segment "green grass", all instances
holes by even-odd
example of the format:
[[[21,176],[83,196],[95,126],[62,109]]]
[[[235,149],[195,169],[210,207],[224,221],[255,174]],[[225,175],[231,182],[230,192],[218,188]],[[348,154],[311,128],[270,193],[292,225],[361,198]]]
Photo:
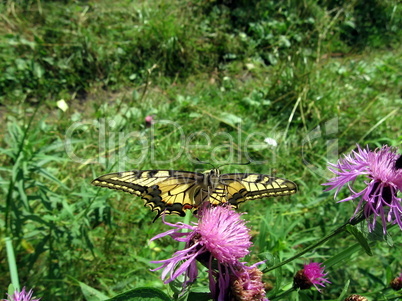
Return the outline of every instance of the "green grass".
[[[0,153],[0,241],[12,237],[21,286],[33,287],[42,300],[85,300],[79,282],[112,296],[140,286],[159,288],[172,295],[171,288],[160,281],[160,273],[148,271],[156,266],[149,261],[169,258],[178,247],[167,238],[150,243],[148,239],[168,229],[161,221],[151,222],[154,216],[137,197],[90,186],[91,179],[107,172],[136,169],[161,169],[204,170],[210,166],[197,164],[195,157],[215,164],[254,161],[250,166],[223,166],[222,172],[257,172],[277,175],[297,182],[301,190],[293,197],[247,202],[240,208],[252,229],[254,246],[247,260],[252,264],[264,258],[276,263],[290,257],[347,221],[355,209],[352,204],[334,202],[332,194],[324,192],[321,185],[332,175],[326,170],[326,163],[355,148],[356,143],[374,148],[386,144],[400,148],[402,140],[400,132],[402,51],[400,45],[401,6],[395,1],[371,1],[372,10],[349,1],[299,2],[249,1],[151,1],[145,2],[115,1],[112,9],[109,1],[8,1],[0,4],[0,117],[2,122]],[[337,300],[349,279],[348,293],[360,293],[374,300],[397,300],[396,295],[385,290],[389,282],[401,272],[400,228],[392,227],[393,247],[380,239],[372,242],[373,257],[361,250],[329,268],[330,284],[322,294],[312,291],[300,293],[300,300]],[[333,258],[356,242],[353,236],[344,234],[278,270],[265,274],[264,280],[273,285],[275,294],[291,281],[301,264],[312,259],[322,261]],[[5,244],[0,243],[0,297],[4,295],[10,280]],[[150,128],[146,127],[144,117],[152,114],[157,122]],[[276,139],[279,147],[269,147],[263,140],[268,137]],[[69,105],[65,113],[56,104],[61,98]],[[206,277],[203,273],[196,286],[205,287]],[[168,221],[181,221],[179,217],[171,216]]]

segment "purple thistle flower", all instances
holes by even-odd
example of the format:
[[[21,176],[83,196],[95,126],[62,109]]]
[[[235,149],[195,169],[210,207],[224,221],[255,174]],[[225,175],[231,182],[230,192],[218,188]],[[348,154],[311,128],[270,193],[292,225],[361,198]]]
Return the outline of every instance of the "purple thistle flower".
[[[218,300],[224,300],[228,293],[230,282],[230,275],[235,274],[237,270],[242,270],[245,265],[239,260],[248,254],[251,244],[249,230],[246,226],[244,221],[240,218],[241,214],[237,213],[229,207],[223,206],[207,206],[207,204],[198,210],[199,222],[192,225],[188,225],[181,223],[172,224],[164,221],[165,224],[175,228],[158,235],[150,240],[154,240],[168,235],[177,241],[186,242],[186,246],[184,250],[180,250],[174,253],[172,258],[153,262],[163,264],[152,271],[163,269],[162,278],[166,284],[176,279],[180,274],[185,274],[185,280],[183,285],[193,281],[197,278],[198,272],[196,261],[197,259],[209,269],[210,290],[214,298]],[[181,233],[182,229],[191,230],[185,233]]]
[[[398,291],[402,289],[402,273],[400,273],[400,276],[396,278],[395,278],[391,281],[390,285],[393,290]]]
[[[223,263],[235,265],[239,259],[249,254],[249,249],[252,245],[249,230],[245,225],[245,221],[239,218],[242,215],[227,207],[218,206],[207,209],[203,209],[201,213],[201,218],[198,225],[198,232],[200,235],[200,241],[212,255],[215,258],[221,263]]]
[[[321,267],[321,263],[312,262],[305,265],[304,264],[303,269],[297,272],[294,278],[294,287],[302,289],[308,289],[314,285],[316,289],[320,292],[322,291],[316,286],[319,285],[325,288],[325,283],[332,283],[325,277],[328,273],[324,273],[324,267]]]
[[[368,301],[368,299],[366,297],[355,294],[353,294],[348,297],[343,300],[345,301]]]
[[[151,125],[155,123],[154,116],[150,115],[147,115],[144,120],[145,120],[145,123],[146,127],[150,127]]]
[[[335,198],[343,186],[347,186],[352,195],[338,202],[350,201],[357,198],[361,198],[353,215],[354,218],[362,207],[365,218],[368,222],[368,227],[370,232],[374,230],[376,223],[377,217],[381,218],[383,225],[383,232],[386,233],[386,222],[397,223],[402,230],[402,222],[401,215],[402,211],[401,198],[397,198],[398,191],[402,191],[402,169],[400,165],[401,158],[394,148],[386,146],[371,152],[368,148],[363,149],[358,145],[357,150],[339,160],[337,164],[330,164],[329,169],[337,176],[322,185],[330,186],[325,191],[336,189]],[[364,189],[360,191],[355,191],[351,185],[358,176],[365,176],[366,180]]]
[[[231,281],[232,279],[231,289],[234,296],[235,300],[250,301],[269,301],[266,297],[265,286],[262,280],[262,272],[255,266],[245,268],[242,270],[237,272],[236,275],[233,275]]]
[[[8,299],[2,299],[2,301],[38,301],[41,299],[33,299],[32,297],[33,291],[32,289],[27,292],[25,291],[25,287],[20,291],[22,292],[15,291],[13,295],[11,297],[8,293],[7,295]]]

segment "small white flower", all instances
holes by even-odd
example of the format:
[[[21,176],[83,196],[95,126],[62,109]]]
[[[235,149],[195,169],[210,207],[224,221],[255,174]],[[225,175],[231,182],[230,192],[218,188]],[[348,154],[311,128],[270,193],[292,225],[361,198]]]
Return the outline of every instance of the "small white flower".
[[[278,145],[276,140],[272,138],[268,137],[269,138],[265,138],[264,141],[266,143],[271,146],[276,147]]]

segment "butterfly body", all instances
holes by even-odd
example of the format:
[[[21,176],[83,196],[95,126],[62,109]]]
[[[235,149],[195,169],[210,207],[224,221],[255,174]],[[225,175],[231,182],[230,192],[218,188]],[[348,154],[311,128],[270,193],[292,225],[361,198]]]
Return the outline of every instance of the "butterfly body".
[[[117,190],[121,190],[139,196],[144,199],[145,205],[149,207],[153,211],[157,211],[157,219],[163,212],[166,214],[177,214],[182,216],[185,214],[185,210],[198,208],[201,204],[207,201],[214,205],[220,205],[229,202],[231,206],[237,208],[239,203],[254,199],[277,196],[283,196],[292,194],[296,192],[297,188],[296,184],[288,180],[261,174],[234,173],[228,174],[220,174],[219,169],[213,169],[202,173],[185,171],[167,170],[146,170],[142,171],[138,170],[113,173],[104,175],[92,181],[93,185]]]

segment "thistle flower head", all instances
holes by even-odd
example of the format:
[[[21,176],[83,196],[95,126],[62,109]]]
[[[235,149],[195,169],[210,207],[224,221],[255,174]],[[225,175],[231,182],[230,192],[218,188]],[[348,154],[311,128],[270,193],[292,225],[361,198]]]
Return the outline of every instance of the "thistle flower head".
[[[373,231],[378,217],[382,220],[384,235],[386,232],[386,222],[397,223],[402,230],[402,220],[401,216],[402,210],[401,198],[397,198],[397,193],[402,191],[402,169],[400,166],[401,156],[397,154],[395,149],[385,146],[374,151],[357,146],[358,149],[340,159],[337,164],[330,164],[329,169],[337,176],[322,185],[330,186],[326,190],[336,189],[335,198],[343,186],[347,186],[352,195],[338,202],[348,201],[360,198],[359,202],[353,216],[363,208],[363,213],[368,222],[369,231]],[[356,181],[359,176],[365,177],[364,188],[360,191],[356,191],[350,184]]]
[[[239,260],[248,254],[251,244],[249,230],[246,226],[246,222],[240,218],[241,214],[237,213],[229,207],[223,206],[203,206],[199,211],[198,215],[199,221],[191,225],[187,225],[182,223],[171,224],[164,221],[165,224],[171,226],[173,229],[158,235],[151,239],[152,240],[166,236],[170,236],[177,241],[181,241],[186,243],[185,249],[175,252],[172,258],[159,261],[153,261],[153,263],[159,263],[162,265],[152,271],[163,269],[162,276],[166,283],[172,281],[182,274],[185,274],[187,280],[183,283],[192,282],[197,278],[198,273],[196,259],[208,267],[210,283],[210,288],[213,295],[222,300],[227,295],[230,283],[230,275],[243,268],[245,264]],[[181,233],[182,229],[187,229],[188,232]]]
[[[369,300],[365,297],[355,294],[354,294],[352,295],[351,295],[348,297],[343,300],[345,301],[367,301]]]
[[[399,277],[395,278],[391,281],[390,285],[393,290],[398,291],[402,289],[402,272]]]
[[[11,297],[8,293],[7,295],[8,299],[3,299],[3,301],[39,301],[40,299],[32,299],[33,291],[32,289],[27,292],[25,289],[25,287],[23,287],[21,291],[15,291]]]
[[[262,281],[262,272],[258,268],[254,266],[254,267],[245,268],[233,275],[231,281],[231,290],[236,300],[247,301],[269,301],[266,297],[265,287]]]
[[[328,273],[324,273],[324,267],[321,267],[321,263],[311,262],[311,263],[304,265],[303,269],[297,272],[294,278],[294,287],[302,289],[308,289],[313,286],[320,292],[321,292],[317,285],[325,287],[325,283],[332,283],[325,277]]]
[[[199,241],[211,254],[215,258],[221,263],[228,264],[236,264],[238,260],[249,254],[249,249],[252,244],[250,240],[251,238],[249,231],[245,224],[245,221],[240,218],[241,215],[225,206],[218,206],[214,207],[201,209],[200,213],[201,217],[199,221],[197,231],[200,236]]]
[[[150,127],[151,125],[155,123],[154,116],[150,115],[147,115],[144,120],[145,120],[145,123],[146,127]]]

